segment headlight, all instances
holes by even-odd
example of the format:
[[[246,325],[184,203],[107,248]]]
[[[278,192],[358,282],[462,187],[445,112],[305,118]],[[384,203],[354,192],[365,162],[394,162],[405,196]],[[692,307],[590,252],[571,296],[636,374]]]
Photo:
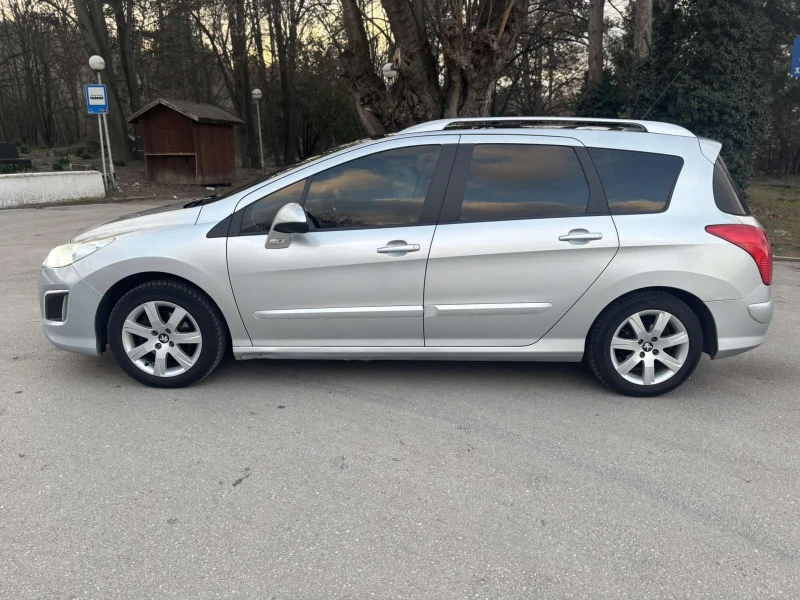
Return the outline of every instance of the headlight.
[[[58,268],[68,266],[85,257],[110,244],[116,238],[107,238],[103,239],[93,240],[59,246],[51,250],[44,262],[43,266],[49,268]]]

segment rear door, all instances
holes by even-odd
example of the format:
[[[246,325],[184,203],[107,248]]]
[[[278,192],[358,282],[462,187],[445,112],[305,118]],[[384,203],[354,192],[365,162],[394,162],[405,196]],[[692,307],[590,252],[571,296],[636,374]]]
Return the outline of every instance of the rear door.
[[[597,174],[585,148],[577,139],[527,135],[463,135],[439,221],[431,247],[425,283],[424,306],[425,345],[430,346],[521,346],[533,344],[543,336],[569,309],[605,269],[618,249],[618,238]]]

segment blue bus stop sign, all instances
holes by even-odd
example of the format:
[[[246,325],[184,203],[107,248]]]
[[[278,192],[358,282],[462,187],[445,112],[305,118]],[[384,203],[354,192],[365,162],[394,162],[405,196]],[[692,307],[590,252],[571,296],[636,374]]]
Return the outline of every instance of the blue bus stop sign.
[[[794,78],[800,79],[800,37],[795,38],[793,48],[791,73]]]
[[[108,102],[106,85],[98,84],[86,84],[85,89],[88,114],[92,115],[108,113]]]

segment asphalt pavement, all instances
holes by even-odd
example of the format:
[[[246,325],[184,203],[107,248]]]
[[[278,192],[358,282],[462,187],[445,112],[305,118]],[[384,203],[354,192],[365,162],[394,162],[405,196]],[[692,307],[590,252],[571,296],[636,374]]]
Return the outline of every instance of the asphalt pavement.
[[[703,360],[691,381],[667,397],[634,400],[605,391],[581,365],[505,363],[225,361],[209,379],[186,390],[154,390],[130,380],[108,355],[95,359],[53,349],[41,333],[36,287],[39,266],[47,251],[84,227],[137,210],[141,205],[103,205],[0,211],[0,479],[0,599],[251,598],[283,600],[322,599],[677,599],[800,598],[800,263],[777,263],[773,292],[778,306],[768,342],[749,354],[721,361]]]

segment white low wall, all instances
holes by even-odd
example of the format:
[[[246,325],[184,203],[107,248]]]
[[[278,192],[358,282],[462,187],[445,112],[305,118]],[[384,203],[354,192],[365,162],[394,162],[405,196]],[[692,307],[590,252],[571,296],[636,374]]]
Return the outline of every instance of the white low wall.
[[[106,197],[101,173],[95,171],[69,172],[25,173],[6,174],[0,175],[0,208],[6,208],[31,205],[55,203],[75,200],[100,199]]]

